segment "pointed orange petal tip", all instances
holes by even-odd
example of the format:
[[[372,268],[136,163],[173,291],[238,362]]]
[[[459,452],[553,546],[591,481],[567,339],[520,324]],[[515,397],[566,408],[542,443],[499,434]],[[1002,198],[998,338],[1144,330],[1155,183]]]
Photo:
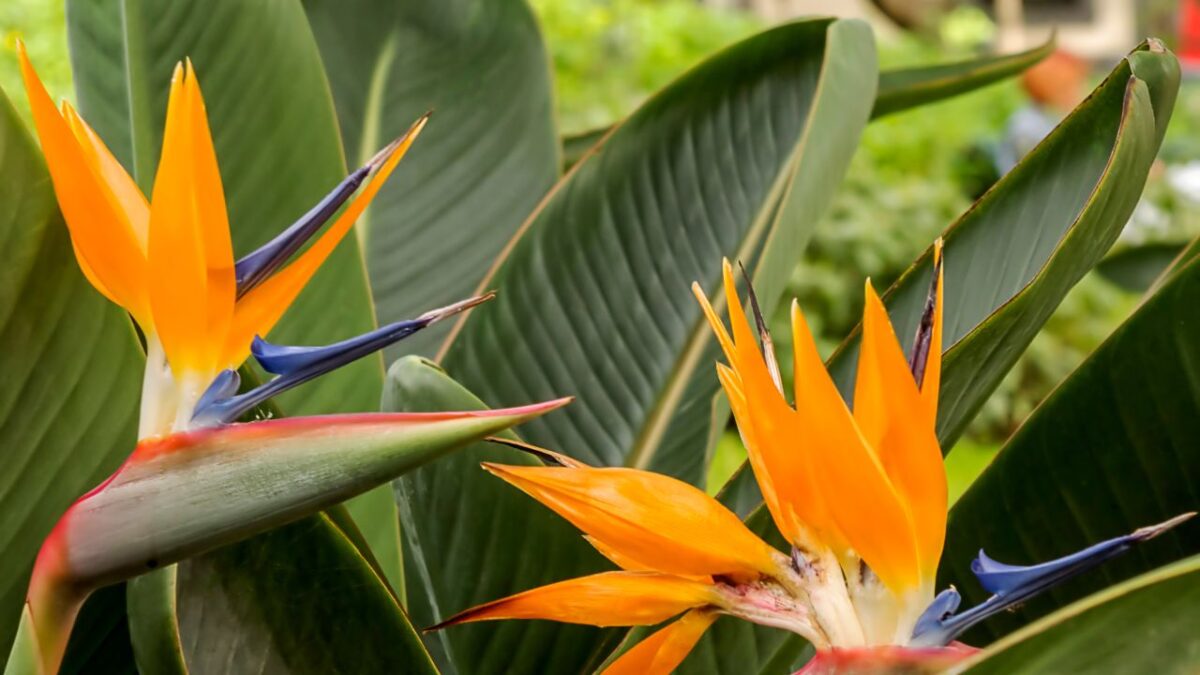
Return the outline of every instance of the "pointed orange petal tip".
[[[658,573],[615,571],[575,578],[535,588],[470,608],[424,630],[429,632],[464,623],[510,619],[543,619],[584,625],[613,626],[653,625],[690,609],[711,605],[717,598],[711,583]]]
[[[714,612],[702,610],[691,610],[680,619],[659,630],[633,647],[608,666],[600,675],[668,675],[678,667],[694,647],[708,627],[714,622],[717,616]]]

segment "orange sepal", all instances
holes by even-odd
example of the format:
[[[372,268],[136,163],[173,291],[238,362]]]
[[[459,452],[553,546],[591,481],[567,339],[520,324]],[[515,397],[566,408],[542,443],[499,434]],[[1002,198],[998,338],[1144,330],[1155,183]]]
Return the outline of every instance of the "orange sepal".
[[[792,441],[811,457],[828,515],[839,536],[860,555],[887,586],[896,592],[915,587],[920,578],[920,569],[911,517],[907,505],[893,485],[879,458],[863,437],[818,354],[814,339],[797,304],[793,302],[792,313],[797,423],[791,434]]]
[[[484,467],[561,515],[629,566],[683,576],[732,575],[752,578],[777,572],[773,549],[751,532],[739,518],[714,499],[693,486],[665,475],[628,468],[572,468],[511,466],[486,463]]]
[[[187,371],[212,372],[218,368],[217,357],[232,315],[235,291],[232,253],[221,185],[207,125],[201,93],[190,64],[177,65],[172,79],[161,153],[151,201],[149,244],[149,293],[158,335],[171,366],[177,375]]]
[[[737,293],[731,266],[726,259],[723,263],[723,285],[733,336],[728,333],[698,285],[693,284],[693,291],[729,362],[729,367],[718,365],[718,376],[725,390],[748,452],[748,458],[774,521],[788,540],[795,543],[802,534],[797,517],[813,519],[813,509],[818,506],[817,494],[808,484],[812,479],[812,473],[805,465],[803,456],[793,451],[789,441],[782,438],[784,421],[791,410],[776,386],[751,331]]]
[[[146,267],[144,249],[138,238],[140,213],[127,213],[122,206],[123,200],[115,194],[103,177],[94,170],[95,164],[81,145],[70,125],[62,116],[30,63],[23,44],[18,42],[17,51],[34,121],[61,211],[69,229],[76,256],[86,276],[101,293],[127,310],[149,331],[153,327],[145,283]]]
[[[507,619],[542,619],[568,623],[601,626],[653,625],[687,610],[712,604],[716,599],[712,585],[703,582],[663,574],[642,572],[606,572],[551,584],[526,591],[463,611],[429,629],[436,630],[463,623]]]
[[[678,620],[657,631],[630,649],[613,662],[603,671],[601,675],[668,675],[678,667],[695,646],[704,633],[717,617],[714,612],[702,610],[691,610]]]
[[[265,336],[274,326],[301,291],[366,209],[418,136],[428,119],[428,114],[418,120],[394,145],[380,167],[325,233],[291,263],[245,295],[237,303],[232,325],[221,359],[225,365],[236,365],[246,358],[252,339],[257,335]]]
[[[895,335],[885,307],[868,281],[865,287],[862,340],[859,357],[854,402],[854,418],[911,513],[924,578],[931,579],[935,574],[943,546],[947,513],[947,486],[942,456],[934,428],[934,417],[925,414],[925,405],[907,360]]]

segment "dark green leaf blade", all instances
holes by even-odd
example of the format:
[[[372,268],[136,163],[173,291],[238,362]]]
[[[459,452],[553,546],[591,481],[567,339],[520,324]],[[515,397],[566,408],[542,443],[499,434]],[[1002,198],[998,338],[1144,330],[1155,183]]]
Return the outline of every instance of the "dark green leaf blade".
[[[78,270],[42,157],[8,99],[0,92],[0,215],[0,370],[5,384],[0,390],[0,477],[0,540],[5,554],[0,558],[0,653],[7,655],[16,629],[33,561],[44,538],[70,503],[113,471],[133,448],[143,359],[133,328],[125,314],[92,289]]]
[[[327,673],[407,673],[434,675],[438,672],[398,601],[352,541],[324,513],[264,534],[270,545],[232,546],[178,565],[180,585],[206,591],[180,599],[179,619],[189,671],[195,675],[247,672],[323,675]],[[238,626],[235,639],[217,644],[204,638],[227,631],[229,626]],[[292,564],[279,565],[276,551],[290,551]],[[246,569],[270,569],[270,574],[246,574]]]
[[[1200,614],[1200,557],[1194,557],[1157,569],[1088,597],[1061,610],[991,646],[972,661],[967,671],[972,674],[1092,673],[1097,672],[1142,672],[1166,675],[1194,673],[1196,664],[1200,662],[1200,632],[1195,630]]]
[[[1140,81],[1133,77],[1130,60],[1122,61],[1110,75],[1061,125],[945,232],[945,352],[938,431],[943,448],[948,449],[1069,290],[1109,249],[1135,206],[1158,148],[1166,120],[1155,121],[1159,107],[1172,104],[1178,85],[1178,64],[1170,53],[1154,53],[1156,60],[1175,65],[1174,76],[1157,81]],[[905,344],[911,341],[927,293],[931,256],[927,250],[884,295],[897,334]],[[830,359],[829,367],[844,396],[849,399],[859,339],[857,329]]]
[[[1200,473],[1200,325],[1195,309],[1200,301],[1200,260],[1191,260],[1154,294],[1041,405],[951,511],[940,584],[956,583],[968,604],[981,600],[982,593],[968,570],[969,559],[981,548],[1000,561],[1021,564],[1050,559],[1104,539],[1196,509]],[[983,623],[967,637],[979,641],[998,636],[1083,595],[1181,557],[1200,552],[1200,524],[1192,521],[1006,614]]]
[[[981,57],[960,62],[883,71],[880,75],[879,88],[871,116],[875,118],[949,98],[974,90],[1020,73],[1036,64],[1053,52],[1056,46],[1055,40],[1051,39],[1044,44],[1020,53]]]
[[[352,165],[362,164],[427,110],[434,113],[420,138],[359,224],[380,323],[406,319],[469,296],[492,262],[557,177],[559,160],[551,107],[551,87],[545,47],[533,15],[524,0],[424,0],[404,2],[389,0],[304,0],[304,4],[328,72],[344,140]],[[432,354],[450,326],[436,326],[418,334],[388,352],[393,357],[403,353]]]

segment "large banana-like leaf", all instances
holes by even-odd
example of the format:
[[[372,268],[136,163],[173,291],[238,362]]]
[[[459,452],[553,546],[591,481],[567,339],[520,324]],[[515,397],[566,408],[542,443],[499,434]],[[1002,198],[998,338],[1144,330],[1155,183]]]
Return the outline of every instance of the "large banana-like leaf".
[[[5,385],[0,390],[0,514],[0,545],[0,654],[7,655],[23,605],[30,571],[41,542],[70,503],[118,467],[134,445],[142,359],[133,328],[127,317],[90,287],[74,264],[68,232],[59,213],[43,159],[8,99],[0,92],[0,229],[0,368]]]
[[[777,301],[798,250],[840,178],[868,116],[877,77],[872,38],[865,23],[821,20],[785,25],[728,48],[667,87],[617,128],[601,149],[578,164],[544,201],[484,283],[499,290],[498,300],[460,327],[443,361],[448,371],[491,406],[546,390],[578,395],[579,401],[550,425],[527,425],[523,435],[592,463],[652,468],[700,481],[716,392],[711,339],[688,285],[694,278],[710,291],[718,286],[721,256],[746,261],[767,304]],[[428,570],[435,578],[409,577],[409,593],[438,593],[452,578],[495,575],[497,594],[595,569],[596,557],[576,535],[539,537],[537,564],[523,553],[500,553],[514,536],[528,532],[528,517],[516,517],[488,528],[473,524],[434,556],[458,560],[455,577],[442,567]],[[401,481],[423,504],[405,526],[423,532],[483,507],[516,515],[539,509],[512,490],[498,490],[464,458]],[[514,666],[484,656],[532,644],[559,649],[556,671],[579,670],[597,651],[597,638],[566,638],[580,629],[516,623],[504,626],[446,633],[451,661],[462,672],[493,672]],[[442,615],[457,609],[440,596],[428,601]],[[534,669],[533,662],[518,661],[513,673]]]
[[[77,96],[83,113],[145,190],[151,185],[159,148],[169,77],[176,61],[191,57],[204,90],[230,213],[235,250],[242,253],[261,243],[305,211],[344,176],[345,168],[332,99],[317,49],[301,6],[289,0],[192,2],[93,0],[68,0],[68,26]],[[371,303],[357,241],[351,236],[340,245],[271,336],[283,343],[309,344],[328,342],[369,329],[373,324]],[[375,409],[382,378],[382,361],[372,356],[294,392],[281,403],[288,413],[331,412]],[[399,548],[394,504],[385,488],[356,499],[353,510],[390,579],[399,580]],[[181,604],[205,591],[186,584],[180,586]],[[276,561],[267,567],[290,564],[287,548],[277,548]],[[268,536],[238,546],[282,546]],[[209,645],[220,644],[214,634],[203,639]],[[246,569],[240,572],[249,576],[265,572]]]
[[[202,565],[191,561],[177,566],[182,584],[205,588],[209,591],[180,607],[179,620],[183,636],[227,635],[221,647],[204,640],[191,640],[182,645],[191,674],[248,672],[322,675],[326,673],[410,673],[416,675],[435,675],[437,671],[398,602],[358,549],[324,514],[272,532],[273,541],[289,545],[295,563],[279,569],[268,547],[228,547],[205,557]],[[245,575],[241,570],[246,567],[278,570],[270,575]],[[321,606],[320,612],[303,609],[315,598]],[[235,625],[238,634],[225,634]]]
[[[973,91],[1020,73],[1039,62],[1053,51],[1055,43],[1051,41],[1027,51],[1013,54],[991,55],[950,63],[890,69],[880,72],[875,101],[871,114],[872,119],[922,106]],[[581,159],[585,153],[603,139],[610,129],[602,127],[564,136],[561,140],[563,169],[568,169]]]
[[[403,133],[415,118],[432,109],[434,114],[416,146],[358,224],[380,321],[386,324],[465,297],[477,286],[491,262],[556,179],[559,159],[552,114],[549,63],[536,20],[524,0],[303,0],[331,83],[345,146],[355,165],[367,161],[384,142]],[[389,352],[432,354],[446,333],[440,325],[417,334]]]
[[[1002,674],[1133,672],[1178,675],[1193,674],[1200,659],[1200,631],[1195,630],[1200,618],[1200,557],[1194,556],[1107,589],[1066,607],[990,646],[970,662],[967,671],[973,675]]]
[[[1151,297],[1039,407],[951,511],[942,580],[957,585],[967,602],[979,600],[982,593],[968,571],[969,558],[982,546],[997,560],[1019,564],[1047,559],[1124,531],[1198,509],[1196,487],[1200,482],[1200,319],[1200,260],[1193,259],[1181,268]],[[1200,552],[1200,524],[1193,521],[1078,579],[1025,604],[1020,610],[988,620],[967,637],[980,641],[997,636],[1085,594],[1183,556]]]
[[[1075,111],[945,232],[945,355],[938,424],[939,438],[947,451],[1072,286],[1101,259],[1122,229],[1137,202],[1170,117],[1179,83],[1178,61],[1159,43],[1152,40],[1131,53]],[[928,250],[887,292],[884,298],[898,336],[911,342],[927,291],[931,258]],[[844,395],[849,399],[858,345],[857,330],[830,359],[830,368]]]

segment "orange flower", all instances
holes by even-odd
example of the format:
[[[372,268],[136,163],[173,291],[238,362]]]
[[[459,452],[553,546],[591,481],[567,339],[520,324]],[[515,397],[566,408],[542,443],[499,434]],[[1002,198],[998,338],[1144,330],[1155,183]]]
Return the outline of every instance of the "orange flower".
[[[276,240],[251,255],[259,273],[247,280],[240,279],[244,261],[235,263],[222,183],[199,82],[190,62],[178,64],[172,77],[160,161],[149,201],[93,130],[68,103],[57,108],[30,63],[22,44],[18,44],[18,53],[36,128],[81,271],[98,291],[133,315],[146,338],[148,363],[140,437],[155,436],[191,427],[197,402],[223,370],[237,368],[249,355],[254,337],[267,334],[369,204],[422,129],[427,118],[420,118],[408,132],[336,189],[325,201]],[[317,240],[285,266],[288,258],[357,190],[357,195]]]
[[[759,315],[762,349],[739,299],[731,266],[724,263],[724,300],[732,322],[728,332],[699,286],[692,287],[729,363],[716,368],[749,452],[750,462],[775,523],[794,547],[791,558],[767,545],[724,506],[695,487],[666,476],[627,468],[592,468],[551,452],[533,448],[534,454],[560,466],[536,467],[485,464],[484,468],[520,489],[576,525],[600,552],[625,571],[548,585],[462,612],[436,627],[500,618],[539,618],[599,625],[651,625],[683,612],[683,618],[666,626],[614,661],[606,673],[665,673],[675,668],[720,612],[799,633],[820,648],[906,642],[921,611],[929,604],[944,533],[947,489],[934,427],[941,351],[940,242],[935,248],[935,279],[912,363],[904,356],[880,300],[868,284],[854,410],[849,409],[822,364],[802,313],[793,305],[795,405],[784,396],[779,369]],[[681,588],[690,589],[686,601],[663,603]],[[606,602],[595,602],[602,581]],[[629,610],[640,605],[649,609],[640,615]]]

